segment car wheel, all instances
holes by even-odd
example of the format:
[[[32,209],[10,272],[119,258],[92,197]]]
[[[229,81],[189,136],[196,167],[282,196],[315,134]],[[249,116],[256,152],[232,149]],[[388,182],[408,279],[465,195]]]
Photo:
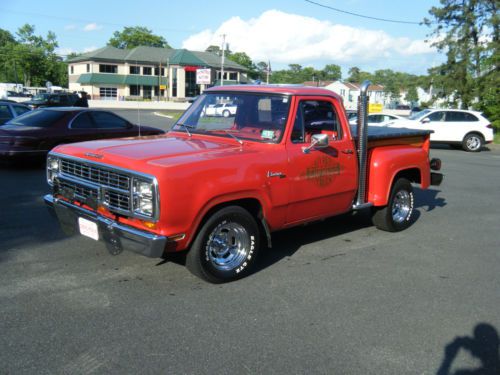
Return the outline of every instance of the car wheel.
[[[223,117],[224,117],[226,118],[230,116],[230,111],[228,110],[224,110],[223,113]]]
[[[195,275],[211,283],[221,283],[236,280],[248,275],[256,259],[260,243],[260,233],[259,228],[253,216],[246,210],[238,206],[228,206],[216,212],[203,224],[196,237],[186,258],[186,267]]]
[[[462,143],[462,147],[465,151],[472,152],[479,152],[484,144],[484,140],[482,136],[476,133],[470,133],[465,136],[463,141]]]
[[[414,209],[414,195],[412,186],[409,180],[400,177],[393,185],[391,191],[388,204],[387,206],[380,208],[375,208],[372,218],[372,222],[377,228],[385,231],[394,232],[402,231],[411,225],[411,220]]]

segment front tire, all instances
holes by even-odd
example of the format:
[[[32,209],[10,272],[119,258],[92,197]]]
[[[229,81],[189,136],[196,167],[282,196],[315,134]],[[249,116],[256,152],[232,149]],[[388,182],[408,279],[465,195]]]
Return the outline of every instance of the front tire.
[[[414,198],[413,189],[410,181],[404,178],[400,178],[393,184],[387,207],[375,208],[375,211],[372,217],[372,222],[377,228],[385,231],[394,232],[401,231],[409,227],[412,223],[411,219],[414,209]]]
[[[238,206],[228,206],[216,212],[203,224],[196,237],[186,258],[186,266],[194,275],[212,283],[221,283],[236,280],[248,275],[255,262],[260,244],[260,233],[259,228],[253,216],[246,210]]]
[[[470,133],[465,136],[463,141],[462,143],[462,147],[465,151],[470,152],[479,152],[483,146],[484,144],[484,140],[482,136],[478,134],[474,133]]]
[[[224,110],[223,113],[223,117],[228,118],[230,115],[230,111],[228,110]]]

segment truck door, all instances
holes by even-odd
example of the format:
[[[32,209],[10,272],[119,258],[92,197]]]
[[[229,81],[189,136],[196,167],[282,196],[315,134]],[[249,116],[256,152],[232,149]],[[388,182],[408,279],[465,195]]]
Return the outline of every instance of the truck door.
[[[344,116],[338,116],[343,110],[339,103],[334,98],[326,97],[297,97],[295,103],[296,110],[294,124],[290,137],[287,141],[288,167],[288,173],[290,190],[289,197],[289,205],[287,211],[287,224],[309,219],[335,215],[350,210],[357,188],[357,160],[354,143],[350,135]],[[304,152],[304,148],[310,145],[312,134],[328,134],[329,140],[329,147],[321,149],[312,149],[308,152]]]

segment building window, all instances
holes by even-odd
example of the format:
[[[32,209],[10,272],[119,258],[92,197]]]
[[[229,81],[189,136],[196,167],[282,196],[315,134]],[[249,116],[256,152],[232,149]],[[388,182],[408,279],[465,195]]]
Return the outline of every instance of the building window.
[[[130,96],[140,96],[140,85],[130,85],[129,88],[130,92]]]
[[[172,70],[172,95],[173,97],[177,97],[177,70],[178,69],[174,68]]]
[[[229,80],[233,81],[237,81],[237,76],[238,76],[237,72],[230,72],[229,75]]]
[[[116,74],[117,72],[117,65],[113,65],[99,64],[99,72],[102,73],[112,73]]]
[[[90,71],[90,64],[86,64],[86,72],[89,73]]]
[[[151,99],[152,97],[152,86],[148,86],[146,85],[142,87],[143,89],[143,98],[147,99]]]
[[[165,69],[163,68],[162,67],[160,72],[160,70],[157,66],[154,71],[154,75],[156,76],[161,75],[161,76],[165,76]],[[161,73],[161,74],[158,73],[162,72]]]
[[[343,97],[345,97],[345,89],[340,89],[340,95]]]
[[[130,66],[130,74],[138,74],[136,75],[140,74],[140,67],[138,66]]]
[[[74,74],[74,67],[72,64],[70,67],[70,73],[73,74]]]
[[[100,94],[100,98],[104,100],[116,100],[117,96],[117,88],[104,87],[100,87],[99,90]]]
[[[143,67],[143,75],[152,75],[152,68],[150,67]]]
[[[189,71],[185,72],[185,97],[194,97],[200,94],[200,86],[196,84],[196,71]]]

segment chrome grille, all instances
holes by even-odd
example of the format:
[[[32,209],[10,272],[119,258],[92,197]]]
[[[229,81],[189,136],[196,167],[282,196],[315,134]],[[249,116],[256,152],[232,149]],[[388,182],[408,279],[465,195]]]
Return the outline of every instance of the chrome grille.
[[[130,203],[130,196],[127,194],[111,191],[106,191],[104,195],[104,201],[110,209],[116,209],[124,211],[129,211],[132,209]]]
[[[75,196],[80,198],[84,200],[84,201],[88,199],[89,198],[96,199],[97,201],[98,194],[97,189],[95,189],[84,186],[65,180],[60,180],[59,183],[59,188],[62,189],[69,189],[73,191]]]
[[[130,176],[123,173],[118,172],[99,167],[89,165],[78,161],[65,159],[61,159],[61,171],[65,174],[83,179],[84,180],[110,187],[125,190],[130,190]]]

